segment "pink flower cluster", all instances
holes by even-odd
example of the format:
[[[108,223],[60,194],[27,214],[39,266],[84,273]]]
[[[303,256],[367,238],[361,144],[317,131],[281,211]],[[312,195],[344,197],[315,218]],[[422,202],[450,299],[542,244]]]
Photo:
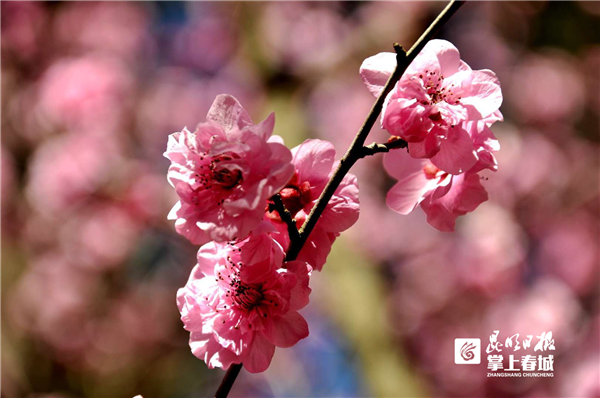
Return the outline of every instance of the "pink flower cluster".
[[[391,134],[408,142],[409,157],[397,150],[385,155],[385,168],[398,182],[388,193],[387,202],[389,207],[402,214],[409,214],[418,204],[426,212],[428,222],[437,229],[444,231],[453,231],[457,217],[473,210],[488,198],[477,173],[485,169],[497,171],[497,163],[493,155],[500,147],[490,128],[493,123],[503,119],[499,109],[502,102],[502,95],[499,82],[495,74],[489,70],[473,70],[461,59],[458,50],[450,43],[444,40],[432,40],[424,47],[386,98],[382,114],[382,127]],[[391,53],[381,53],[364,60],[360,70],[361,76],[369,91],[375,96],[379,95],[396,65],[396,55]]]
[[[279,193],[285,206],[299,227],[303,224],[336,167],[335,150],[331,143],[319,140],[308,140],[291,151],[283,145],[281,137],[273,136],[274,114],[256,126],[239,102],[230,95],[219,95],[208,112],[207,121],[199,124],[194,133],[186,130],[170,135],[165,155],[171,162],[167,177],[180,199],[168,216],[175,221],[176,230],[195,244],[201,245],[197,255],[198,262],[185,287],[179,290],[177,300],[184,326],[190,333],[190,346],[194,355],[204,360],[210,368],[219,367],[226,369],[233,363],[242,363],[249,372],[262,372],[269,366],[276,347],[289,347],[308,336],[308,325],[298,311],[309,303],[309,277],[313,269],[321,270],[337,236],[356,222],[359,213],[358,188],[355,176],[348,174],[341,183],[296,260],[284,262],[285,252],[290,245],[287,227],[277,211],[270,211],[271,196]]]
[[[180,199],[169,214],[178,232],[200,247],[196,265],[185,287],[179,290],[177,300],[185,328],[189,331],[191,351],[211,368],[243,363],[249,372],[262,372],[268,368],[276,347],[289,347],[308,336],[308,325],[298,311],[309,303],[309,279],[313,270],[321,271],[337,236],[356,222],[359,214],[357,178],[350,173],[344,176],[294,261],[284,261],[292,242],[288,229],[294,226],[300,230],[337,167],[335,148],[330,142],[314,139],[308,140],[290,151],[279,136],[273,136],[274,115],[256,125],[236,99],[228,95],[218,95],[208,113],[207,121],[198,125],[194,132],[186,130],[170,135],[165,155],[171,162],[167,177]],[[477,173],[485,169],[497,170],[497,164],[493,154],[499,147],[489,125],[503,118],[498,109],[502,99],[499,83],[492,71],[472,71],[460,58],[458,51],[448,42],[435,39],[425,47],[386,99],[381,123],[393,136],[407,140],[410,156],[396,150],[385,155],[384,164],[388,173],[399,181],[388,194],[387,204],[396,211],[405,215],[420,204],[427,214],[429,223],[442,231],[453,231],[456,218],[473,210],[488,197]],[[374,96],[379,94],[395,65],[394,54],[380,54],[365,60],[361,71],[363,79]],[[291,219],[286,221],[274,205],[274,194],[279,195]]]

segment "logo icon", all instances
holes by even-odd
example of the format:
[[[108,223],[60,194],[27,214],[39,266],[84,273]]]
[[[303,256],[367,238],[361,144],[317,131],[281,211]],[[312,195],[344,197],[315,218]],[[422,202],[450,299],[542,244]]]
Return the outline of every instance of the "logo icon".
[[[455,341],[455,364],[481,364],[481,343],[480,339],[476,338],[456,338]]]

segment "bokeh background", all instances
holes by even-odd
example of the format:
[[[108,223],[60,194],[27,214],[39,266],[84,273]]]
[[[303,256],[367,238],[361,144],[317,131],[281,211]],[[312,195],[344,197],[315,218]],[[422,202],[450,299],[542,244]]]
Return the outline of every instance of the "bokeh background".
[[[357,71],[364,57],[390,50],[393,41],[409,47],[445,5],[439,2],[301,2],[148,3],[107,2],[1,2],[2,109],[1,161],[2,305],[2,397],[211,397],[223,375],[191,355],[175,303],[175,291],[184,284],[195,261],[195,247],[177,235],[165,216],[177,199],[166,180],[167,160],[162,157],[168,134],[202,122],[217,93],[236,95],[257,122],[275,110],[276,130],[290,147],[314,136],[332,141],[341,157],[374,101],[361,82]],[[428,225],[420,208],[407,217],[388,211],[383,198],[393,181],[384,174],[379,156],[364,160],[352,170],[360,177],[361,220],[337,241],[324,271],[312,277],[312,302],[304,311],[312,334],[292,349],[278,349],[269,371],[253,376],[243,370],[231,394],[240,397],[369,397],[600,397],[599,236],[600,2],[468,2],[437,35],[453,42],[473,69],[490,68],[497,73],[503,86],[505,122],[493,125],[501,144],[499,172],[486,175],[490,200],[459,221],[455,234],[440,233]],[[552,330],[556,345],[554,379],[487,379],[485,355],[481,366],[458,366],[453,363],[455,337],[480,337],[485,349],[491,332],[499,329],[501,342],[512,333],[535,334]],[[376,127],[368,141],[384,141],[387,134]]]

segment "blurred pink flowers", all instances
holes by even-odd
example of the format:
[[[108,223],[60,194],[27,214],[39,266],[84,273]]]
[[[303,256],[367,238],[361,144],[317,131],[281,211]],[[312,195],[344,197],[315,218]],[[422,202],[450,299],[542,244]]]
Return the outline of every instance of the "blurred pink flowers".
[[[252,373],[261,372],[268,368],[276,347],[290,347],[309,335],[307,323],[297,311],[308,304],[310,289],[308,285],[310,266],[301,261],[286,262],[281,269],[284,257],[283,248],[267,233],[272,227],[267,223],[263,223],[260,228],[247,239],[236,242],[221,243],[211,242],[201,247],[198,253],[198,264],[194,269],[186,286],[178,291],[177,302],[185,327],[190,333],[190,346],[194,355],[206,362],[209,368],[220,367],[227,369],[231,364],[243,362],[245,368]]]
[[[502,95],[499,82],[494,73],[488,70],[473,71],[461,58],[458,51],[451,43],[444,40],[431,40],[409,66],[400,80],[387,97],[382,114],[382,126],[393,135],[401,137],[409,143],[409,153],[416,158],[430,158],[433,164],[448,173],[459,174],[468,170],[477,162],[478,157],[471,132],[460,123],[467,121],[475,121],[490,117],[498,110],[502,102]],[[365,60],[361,66],[360,73],[368,89],[374,95],[378,97],[396,65],[396,56],[392,53],[380,53]]]
[[[332,143],[323,140],[311,139],[292,149],[295,172],[294,177],[280,192],[284,205],[296,222],[298,229],[302,226],[336,168],[335,156],[336,152]],[[299,254],[298,259],[308,262],[314,269],[320,271],[325,263],[332,245],[339,233],[349,228],[358,220],[359,212],[358,186],[356,177],[352,174],[347,174],[344,178],[323,212],[317,224]],[[280,219],[278,212],[266,212],[266,219],[271,221],[280,233],[273,236],[286,251],[290,243],[286,225]]]
[[[49,215],[64,211],[77,205],[85,202],[107,184],[114,167],[123,164],[122,150],[114,139],[104,138],[89,134],[66,134],[48,140],[36,150],[29,166],[26,194],[32,207],[41,213]]]
[[[280,64],[295,74],[304,74],[308,75],[326,69],[344,57],[344,49],[349,40],[351,31],[350,25],[334,11],[338,4],[325,2],[320,3],[290,2],[274,2],[265,4],[265,8],[260,25],[263,40],[259,43],[261,50],[275,64]]]
[[[40,83],[40,108],[52,123],[67,127],[73,130],[80,129],[87,131],[97,132],[103,135],[113,131],[122,122],[121,118],[125,115],[128,110],[134,82],[132,77],[125,65],[116,58],[101,56],[96,54],[75,58],[65,58],[53,64],[45,73]]]
[[[291,153],[275,136],[271,137],[274,125],[274,114],[255,126],[246,111],[234,97],[227,95],[218,95],[208,113],[207,122],[199,124],[194,133],[185,130],[170,135],[165,156],[172,161],[168,174],[169,181],[176,191],[180,199],[169,215],[169,219],[176,219],[176,230],[195,244],[202,244],[211,240],[222,241],[245,237],[258,225],[263,216],[266,200],[284,186],[292,176]]]
[[[580,119],[583,112],[586,99],[585,87],[579,67],[574,60],[564,53],[552,53],[532,54],[520,60],[514,71],[508,93],[514,113],[521,119],[530,123],[553,124]]]

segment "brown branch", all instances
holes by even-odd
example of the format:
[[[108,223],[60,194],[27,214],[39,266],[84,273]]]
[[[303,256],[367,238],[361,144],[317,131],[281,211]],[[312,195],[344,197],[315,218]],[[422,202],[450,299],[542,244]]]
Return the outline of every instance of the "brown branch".
[[[277,211],[282,221],[287,225],[287,229],[290,240],[290,244],[299,240],[300,238],[298,230],[296,226],[296,221],[292,217],[290,212],[286,208],[284,204],[280,194],[276,194],[269,199],[273,202],[268,204],[270,212]]]
[[[409,143],[399,138],[389,140],[387,143],[373,143],[367,146],[363,146],[361,151],[359,155],[361,159],[362,158],[379,153],[386,153],[393,149],[407,148]]]
[[[390,149],[389,144],[375,144],[364,147],[364,143],[379,115],[387,95],[398,81],[406,69],[426,44],[449,19],[465,2],[452,0],[415,43],[407,53],[397,43],[393,45],[396,53],[397,64],[395,70],[389,78],[381,94],[377,99],[360,130],[355,137],[349,149],[340,161],[339,165],[329,181],[299,232],[299,237],[290,243],[286,256],[286,261],[295,260],[328,203],[345,176],[357,160],[365,156],[370,150],[374,153],[383,152]],[[214,398],[226,398],[242,366],[241,364],[232,364],[225,376]]]

